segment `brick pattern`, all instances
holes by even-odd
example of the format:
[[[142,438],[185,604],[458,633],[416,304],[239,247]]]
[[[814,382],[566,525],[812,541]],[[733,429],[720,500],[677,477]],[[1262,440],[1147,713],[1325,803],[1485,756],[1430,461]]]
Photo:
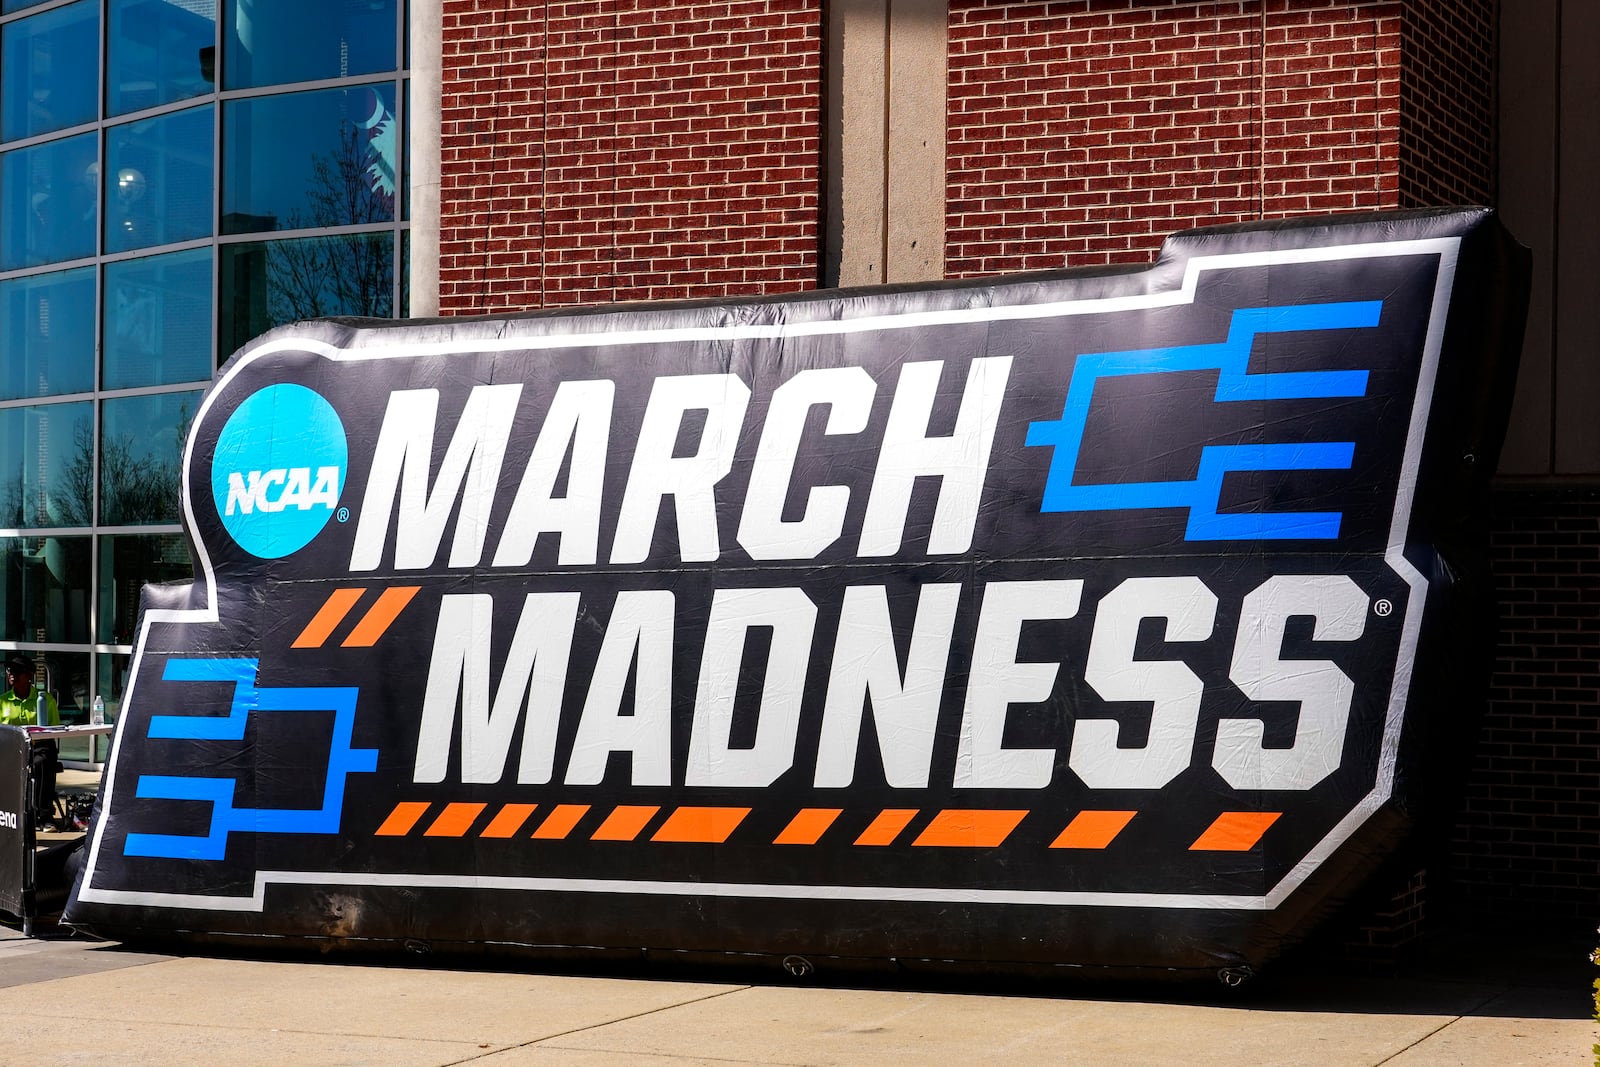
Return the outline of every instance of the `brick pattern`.
[[[1427,870],[1420,868],[1398,883],[1391,879],[1379,879],[1376,885],[1390,887],[1388,894],[1375,899],[1373,893],[1355,902],[1338,928],[1339,950],[1337,954],[1344,962],[1369,969],[1387,969],[1401,963],[1406,953],[1426,931],[1427,905]]]
[[[560,304],[781,293],[815,286],[818,260],[821,0],[730,0],[714,3],[683,0],[443,0],[443,40],[440,307],[443,314],[513,310]]]
[[[1401,22],[1400,201],[1401,207],[1493,203],[1495,104],[1494,38],[1497,15],[1495,0],[1458,0],[1452,3],[1408,3]]]
[[[1178,3],[1120,0],[1075,2],[952,0],[950,36],[947,272],[957,277],[1009,270],[1145,262],[1172,230],[1251,219],[1400,206],[1401,3],[1340,0],[1224,0]]]
[[[1463,904],[1472,911],[1592,920],[1600,884],[1600,490],[1564,492],[1500,492],[1494,499],[1492,558],[1500,625],[1489,705],[1452,843],[1453,883]]]

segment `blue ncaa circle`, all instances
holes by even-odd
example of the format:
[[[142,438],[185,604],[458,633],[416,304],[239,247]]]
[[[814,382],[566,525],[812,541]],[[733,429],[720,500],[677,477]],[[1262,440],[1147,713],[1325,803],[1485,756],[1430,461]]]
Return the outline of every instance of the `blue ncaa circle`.
[[[259,558],[276,560],[305,547],[323,528],[336,509],[344,483],[349,453],[343,424],[330,403],[313,390],[299,385],[281,384],[262,389],[245,400],[229,418],[220,435],[213,458],[211,481],[214,501],[226,531],[241,548]]]

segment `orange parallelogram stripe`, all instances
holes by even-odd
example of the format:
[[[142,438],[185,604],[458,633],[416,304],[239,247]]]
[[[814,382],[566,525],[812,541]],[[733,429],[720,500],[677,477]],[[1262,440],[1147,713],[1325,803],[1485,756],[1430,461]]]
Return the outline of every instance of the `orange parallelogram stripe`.
[[[853,843],[859,846],[889,845],[918,813],[918,809],[884,809]]]
[[[402,802],[397,804],[385,821],[375,832],[375,836],[404,836],[410,832],[430,806],[428,802]]]
[[[717,807],[678,807],[650,839],[657,842],[718,843],[725,841],[749,813],[751,808]]]
[[[370,647],[374,645],[418,591],[421,587],[395,587],[385,590],[343,642],[341,647],[350,648]]]
[[[538,839],[558,840],[566,838],[589,809],[589,805],[580,805],[564,804],[557,805],[534,832],[531,836]]]
[[[424,833],[425,837],[460,837],[465,834],[487,805],[482,803],[450,802]]]
[[[1051,844],[1051,848],[1100,849],[1107,847],[1120,833],[1137,813],[1136,811],[1114,810],[1086,810],[1078,813]]]
[[[591,840],[604,841],[633,841],[659,810],[659,806],[617,806],[610,814],[592,836]]]
[[[501,839],[514,837],[537,806],[533,804],[506,804],[497,813],[480,835],[485,838],[496,838]]]
[[[1265,832],[1280,816],[1281,812],[1223,812],[1190,847],[1190,851],[1246,851],[1254,847]]]
[[[938,812],[912,844],[916,846],[957,847],[996,847],[1004,841],[1029,812],[1024,810],[947,809]]]
[[[327,599],[317,613],[295,640],[291,648],[316,648],[321,646],[365,593],[365,588],[336,589]]]
[[[825,809],[807,808],[799,811],[784,830],[774,840],[774,844],[785,845],[814,845],[838,817],[842,813],[842,809]]]

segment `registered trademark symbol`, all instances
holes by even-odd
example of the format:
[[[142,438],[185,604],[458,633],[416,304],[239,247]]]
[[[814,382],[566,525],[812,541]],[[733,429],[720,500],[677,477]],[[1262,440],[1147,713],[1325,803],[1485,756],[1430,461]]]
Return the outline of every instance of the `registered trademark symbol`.
[[[1374,605],[1374,611],[1380,617],[1387,617],[1391,615],[1394,609],[1392,602],[1386,599],[1379,599]]]
[[[348,507],[340,507],[336,514],[336,518],[339,523],[346,523],[350,516]],[[1383,614],[1387,614],[1386,610]]]

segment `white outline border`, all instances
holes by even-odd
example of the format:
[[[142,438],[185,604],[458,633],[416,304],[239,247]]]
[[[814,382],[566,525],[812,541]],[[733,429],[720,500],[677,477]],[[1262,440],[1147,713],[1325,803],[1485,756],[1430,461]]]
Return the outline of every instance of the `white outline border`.
[[[1374,788],[1266,894],[1260,896],[777,884],[326,872],[257,871],[251,897],[97,889],[93,883],[105,819],[97,826],[78,896],[89,903],[237,912],[263,912],[267,885],[293,885],[446,888],[761,899],[803,899],[1267,911],[1275,909],[1390,797],[1427,589],[1427,578],[1403,557],[1461,237],[1460,236],[1193,257],[1188,260],[1177,291],[1037,304],[1019,304],[780,324],[743,324],[671,329],[481,338],[348,349],[301,337],[274,338],[238,357],[208,393],[192,424],[196,431],[231,379],[258,358],[283,350],[308,351],[337,362],[505,351],[529,351],[686,342],[775,339],[1141,310],[1193,303],[1200,273],[1213,270],[1407,256],[1438,256],[1439,267],[1384,561],[1410,587]],[[205,609],[147,611],[141,630],[124,701],[131,700],[151,623],[217,623],[216,588],[211,561],[197,535],[194,541],[209,603]],[[191,432],[183,457],[183,506],[187,531],[197,530],[187,486],[196,432]],[[122,736],[118,730],[107,764],[102,809],[109,812]],[[621,309],[593,320],[599,325],[640,309]]]

